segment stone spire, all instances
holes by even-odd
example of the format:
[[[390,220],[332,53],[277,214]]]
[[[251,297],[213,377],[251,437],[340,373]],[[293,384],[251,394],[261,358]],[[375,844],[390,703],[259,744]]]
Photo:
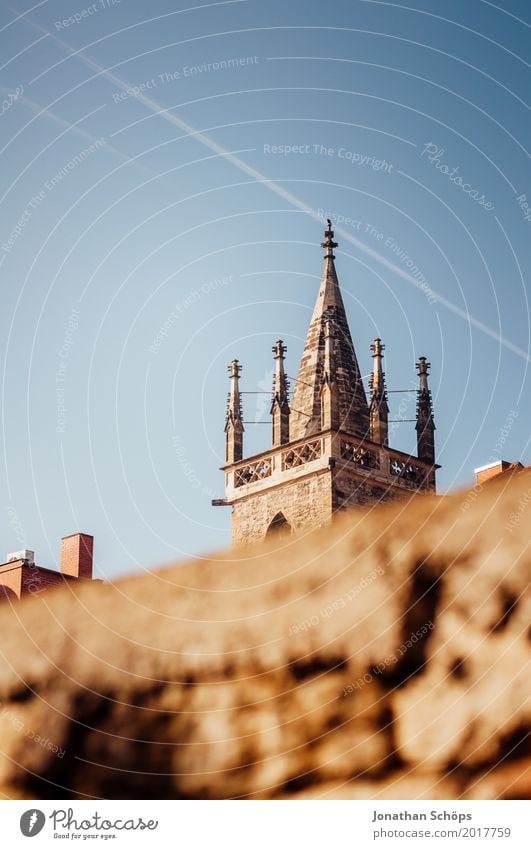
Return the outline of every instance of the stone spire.
[[[416,424],[417,438],[417,454],[419,458],[435,465],[435,448],[434,435],[435,427],[433,417],[433,409],[431,393],[428,384],[428,376],[430,365],[425,357],[420,357],[416,366],[419,376],[419,386],[417,398],[417,420]]]
[[[272,420],[272,444],[274,447],[289,442],[289,420],[290,416],[289,397],[289,383],[286,376],[284,368],[284,356],[287,350],[282,340],[278,340],[272,349],[274,354],[275,366],[275,373],[273,387],[273,393],[271,410]]]
[[[239,378],[241,371],[241,367],[238,360],[234,359],[228,367],[230,382],[230,389],[228,397],[227,411],[225,428],[226,438],[226,463],[229,464],[241,460],[243,456],[243,436],[244,430],[242,418],[242,413],[241,396],[239,388]]]
[[[317,298],[307,335],[291,406],[290,437],[292,441],[317,432],[321,429],[321,394],[325,373],[325,314],[335,336],[334,358],[335,362],[335,379],[337,386],[337,400],[339,411],[339,427],[353,435],[362,438],[369,435],[369,410],[359,367],[353,345],[334,263],[335,257],[333,251],[337,245],[329,219],[322,246],[325,250],[323,273]]]
[[[371,400],[370,403],[370,437],[371,441],[386,446],[388,445],[388,418],[389,410],[387,396],[387,391],[385,381],[385,374],[382,369],[383,352],[385,347],[380,338],[375,338],[371,348],[373,359],[373,371],[370,381]]]
[[[324,318],[324,372],[323,383],[321,391],[321,426],[322,430],[333,429],[337,430],[339,427],[339,409],[335,362],[335,335],[331,310],[327,309]]]

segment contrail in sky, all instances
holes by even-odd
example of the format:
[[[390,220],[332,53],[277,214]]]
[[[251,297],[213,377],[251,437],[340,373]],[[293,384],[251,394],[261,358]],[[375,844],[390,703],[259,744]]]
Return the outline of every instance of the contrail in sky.
[[[187,136],[194,138],[205,147],[226,159],[236,168],[294,207],[323,224],[322,216],[315,210],[294,194],[246,162],[238,156],[228,151],[208,135],[198,130],[186,121],[163,107],[145,93],[139,92],[135,99],[143,104],[149,110],[177,128]],[[531,362],[531,355],[522,349],[430,287],[430,293],[436,301],[450,311],[524,360]],[[425,292],[425,287],[405,270],[342,228],[336,226],[335,231],[342,239],[373,260],[420,290]],[[113,72],[72,48],[60,38],[25,18],[26,23],[41,32],[48,34],[55,44],[74,58],[96,72],[96,76],[101,76],[123,91],[129,91],[132,87]]]

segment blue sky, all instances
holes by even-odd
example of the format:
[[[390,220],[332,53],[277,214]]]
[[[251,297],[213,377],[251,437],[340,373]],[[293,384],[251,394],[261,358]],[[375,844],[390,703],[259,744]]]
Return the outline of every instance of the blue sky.
[[[295,375],[321,272],[322,211],[337,220],[337,266],[362,373],[370,371],[370,342],[376,334],[384,339],[389,390],[416,386],[415,361],[422,354],[431,360],[442,493],[471,482],[474,468],[497,457],[531,462],[528,287],[531,233],[528,101],[531,15],[525,1],[409,0],[408,6],[385,2],[243,2],[179,4],[167,2],[13,2],[0,9],[1,83],[0,137],[2,211],[0,241],[4,509],[0,511],[0,539],[6,553],[24,546],[35,549],[41,565],[55,564],[60,537],[79,529],[94,534],[97,571],[104,578],[219,549],[229,542],[230,511],[210,507],[211,498],[222,496],[227,363],[236,355],[243,365],[242,388],[248,392],[269,391],[273,364],[271,346],[280,336],[288,346],[287,369]],[[246,427],[246,454],[267,448],[270,438],[267,395],[244,395],[245,418],[263,423]],[[414,418],[414,394],[391,394],[391,418]],[[403,450],[416,450],[412,423],[395,425],[391,444]]]

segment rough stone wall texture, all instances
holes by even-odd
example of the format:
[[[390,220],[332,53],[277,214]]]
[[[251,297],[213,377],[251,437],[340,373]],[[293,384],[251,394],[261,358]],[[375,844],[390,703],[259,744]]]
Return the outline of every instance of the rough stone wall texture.
[[[215,798],[231,797],[366,798],[527,798],[530,794],[529,745],[529,596],[531,477],[524,472],[508,481],[492,481],[472,498],[468,492],[445,498],[415,496],[411,501],[350,512],[328,528],[186,564],[120,581],[115,586],[70,584],[37,598],[0,607],[0,650],[7,662],[0,664],[0,789],[6,797]],[[65,753],[60,757],[34,737],[35,733]]]
[[[334,473],[333,488],[333,508],[337,509],[345,506],[351,507],[371,505],[410,497],[412,491],[399,488],[396,484],[396,480],[389,479],[389,483],[378,483],[368,478],[355,478],[345,472],[337,471]]]
[[[277,513],[282,512],[293,530],[297,531],[330,523],[332,515],[332,485],[330,471],[325,471],[302,480],[284,484],[278,488],[254,495],[235,504],[232,516],[232,539],[234,544],[257,542],[263,540],[270,525]]]

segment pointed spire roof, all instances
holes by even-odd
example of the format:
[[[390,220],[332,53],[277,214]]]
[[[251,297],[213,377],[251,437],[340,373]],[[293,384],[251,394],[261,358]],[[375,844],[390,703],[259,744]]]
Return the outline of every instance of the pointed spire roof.
[[[289,441],[289,419],[290,415],[289,398],[289,382],[286,375],[284,367],[284,356],[287,350],[283,343],[283,341],[279,339],[273,347],[275,366],[272,401],[270,412],[272,416],[272,442],[274,446],[285,444]]]
[[[284,367],[285,354],[287,350],[286,346],[283,344],[283,340],[279,339],[272,348],[274,354],[275,366],[275,371],[273,381],[273,387],[271,413],[276,403],[280,406],[289,406],[289,382],[286,375]]]
[[[334,351],[335,367],[335,378],[337,383],[340,407],[340,428],[358,437],[368,436],[369,424],[369,410],[359,367],[350,332],[334,262],[335,258],[333,251],[337,245],[329,219],[322,246],[325,250],[323,273],[302,356],[291,407],[290,439],[295,440],[319,431],[321,427],[320,393],[324,377],[325,343],[325,322],[333,322],[335,341]]]
[[[435,426],[433,418],[433,407],[431,394],[428,383],[428,376],[430,364],[425,357],[420,357],[416,365],[419,376],[419,387],[417,395],[417,420],[416,424],[417,438],[417,453],[419,458],[431,463],[435,465],[435,445],[434,436]]]
[[[371,441],[388,446],[388,417],[389,411],[387,391],[385,379],[385,373],[382,366],[383,352],[385,347],[381,339],[377,336],[371,346],[371,350],[373,358],[373,371],[370,380],[370,409]]]
[[[233,359],[228,367],[230,383],[230,389],[228,394],[227,407],[225,430],[231,425],[235,425],[243,432],[241,395],[239,387],[239,379],[242,368],[237,359]]]
[[[324,317],[327,313],[328,307],[335,307],[340,309],[344,312],[344,307],[334,262],[335,258],[333,251],[338,245],[334,240],[334,233],[331,227],[331,222],[328,218],[328,228],[325,232],[325,240],[321,243],[321,247],[325,249],[324,257],[325,261],[323,273],[317,298],[312,316],[312,322],[319,316]]]
[[[371,347],[373,359],[373,371],[370,379],[371,401],[371,408],[375,406],[387,413],[389,412],[388,404],[387,389],[385,379],[385,373],[382,366],[383,353],[385,346],[380,338],[376,337]]]
[[[431,391],[429,390],[428,379],[429,370],[431,366],[426,357],[420,357],[416,365],[419,377],[419,387],[417,395],[417,416],[416,431],[423,431],[426,429],[431,429],[435,430],[435,426],[433,416],[433,405]]]
[[[242,413],[241,396],[239,386],[239,378],[241,371],[241,367],[238,360],[234,359],[228,367],[230,382],[230,389],[228,397],[226,420],[225,426],[226,442],[226,450],[225,455],[226,463],[229,464],[240,461],[243,457],[243,438],[244,430],[242,418]]]

